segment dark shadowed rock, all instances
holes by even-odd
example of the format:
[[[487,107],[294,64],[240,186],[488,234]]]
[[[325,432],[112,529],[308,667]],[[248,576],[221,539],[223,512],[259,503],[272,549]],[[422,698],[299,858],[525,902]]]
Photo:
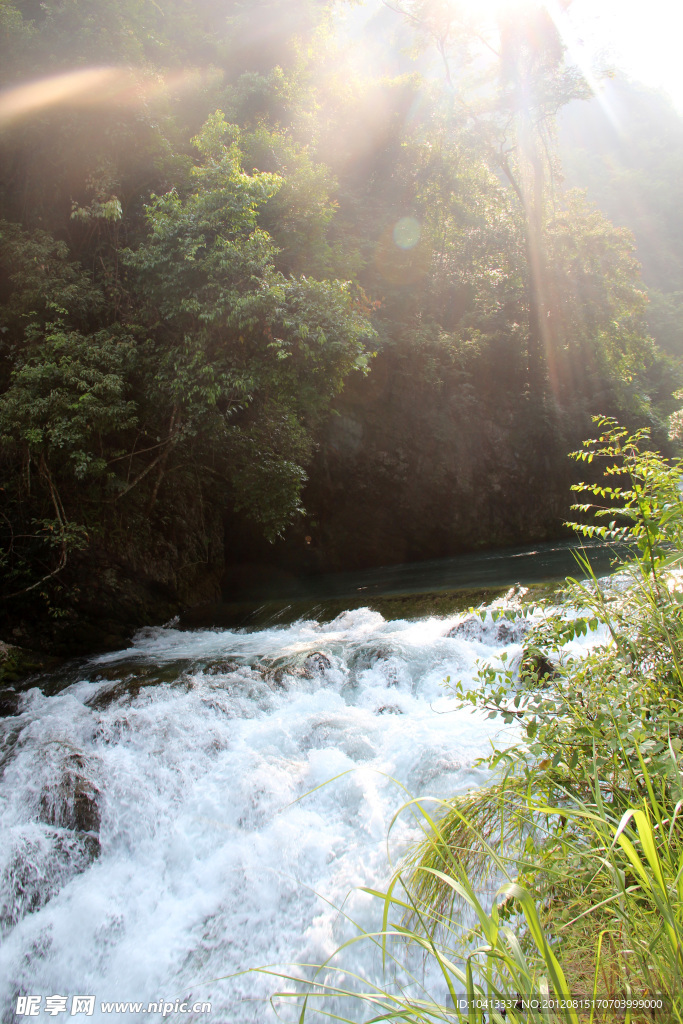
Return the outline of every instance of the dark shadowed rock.
[[[60,664],[59,658],[29,650],[25,648],[6,643],[0,640],[0,684],[10,684],[18,682],[36,673],[46,671]]]
[[[12,689],[4,689],[0,691],[0,717],[8,717],[17,713],[21,696]]]
[[[525,650],[522,654],[519,667],[520,676],[525,678],[530,681],[536,680],[540,683],[548,683],[559,676],[558,666],[550,660],[544,652],[536,650]]]

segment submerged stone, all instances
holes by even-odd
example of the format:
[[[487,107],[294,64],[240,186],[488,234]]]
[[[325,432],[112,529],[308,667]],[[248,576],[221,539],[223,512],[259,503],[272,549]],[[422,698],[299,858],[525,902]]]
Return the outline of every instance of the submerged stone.
[[[304,662],[304,672],[310,677],[316,674],[320,675],[332,667],[331,659],[321,652],[315,652],[307,657]]]
[[[445,635],[450,638],[457,638],[493,644],[509,644],[519,642],[528,631],[530,626],[526,620],[501,618],[494,622],[490,617],[483,621],[475,614],[454,625]]]
[[[101,818],[98,803],[100,792],[98,787],[83,772],[86,762],[80,754],[72,754],[67,758],[62,775],[57,784],[43,793],[40,800],[40,818],[44,823],[76,832],[83,833],[99,834]],[[99,839],[97,845],[99,849]]]

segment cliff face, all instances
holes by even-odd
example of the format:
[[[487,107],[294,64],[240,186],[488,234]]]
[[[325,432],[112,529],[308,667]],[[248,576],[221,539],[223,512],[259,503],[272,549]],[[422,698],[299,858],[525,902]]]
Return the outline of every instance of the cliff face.
[[[73,553],[59,578],[60,588],[48,603],[32,591],[13,602],[0,626],[2,639],[27,649],[69,656],[123,646],[132,633],[141,626],[159,624],[169,620],[185,607],[218,599],[225,562],[223,520],[223,510],[217,501],[210,508],[189,500],[176,521],[158,512],[125,527],[112,521],[102,527],[83,551]]]
[[[310,473],[304,501],[308,516],[294,524],[283,541],[270,548],[249,537],[241,541],[244,560],[271,564],[292,572],[344,570],[446,556],[473,549],[526,543],[563,536],[570,503],[571,466],[566,453],[590,428],[589,418],[573,415],[571,433],[566,430],[562,413],[534,415],[519,398],[501,401],[499,387],[474,391],[469,385],[450,390],[440,381],[426,382],[423,375],[393,351],[379,354],[367,378],[355,377],[336,402]]]
[[[565,454],[590,431],[590,420],[578,410],[537,412],[512,385],[507,399],[498,365],[475,388],[465,380],[447,385],[406,354],[390,348],[374,359],[370,375],[351,378],[324,427],[304,497],[307,514],[295,522],[281,541],[269,545],[252,525],[227,514],[219,501],[199,505],[190,498],[177,523],[160,517],[140,520],[138,530],[104,534],[71,561],[65,577],[64,602],[55,616],[30,608],[13,619],[3,638],[29,648],[67,654],[121,645],[135,628],[166,621],[184,608],[246,596],[256,587],[277,595],[278,586],[307,575],[437,558],[477,549],[536,542],[563,536],[570,503],[571,464]]]

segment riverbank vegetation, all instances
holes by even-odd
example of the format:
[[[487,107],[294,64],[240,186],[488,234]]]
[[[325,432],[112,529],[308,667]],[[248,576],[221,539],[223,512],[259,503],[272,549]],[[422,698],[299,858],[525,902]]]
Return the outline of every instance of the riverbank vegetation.
[[[564,453],[584,436],[591,411],[599,407],[629,423],[646,422],[663,440],[679,374],[676,354],[664,355],[647,332],[646,299],[631,238],[577,193],[562,188],[553,139],[556,111],[588,93],[543,5],[531,4],[523,22],[501,24],[498,57],[482,63],[481,42],[468,21],[440,23],[436,5],[378,12],[368,59],[361,59],[340,28],[345,5],[172,3],[14,3],[1,6],[0,309],[0,546],[8,640],[70,651],[117,643],[132,626],[168,618],[184,605],[217,599],[234,562],[278,563],[294,574],[436,557],[481,547],[539,540],[560,535],[568,476]],[[428,64],[435,38],[447,63],[447,81]],[[405,51],[416,39],[428,41],[417,64]]]
[[[372,892],[383,904],[383,930],[357,939],[381,946],[389,978],[402,959],[400,940],[419,945],[445,996],[435,1000],[415,976],[402,987],[370,988],[360,979],[334,983],[335,958],[319,972],[306,1002],[313,1016],[318,997],[334,992],[345,1008],[335,1020],[357,1020],[355,1007],[342,999],[347,985],[366,1005],[363,1019],[421,1022],[456,1019],[477,1022],[682,1020],[683,876],[681,752],[683,748],[683,595],[681,589],[683,522],[683,461],[669,462],[653,449],[646,430],[634,434],[601,417],[599,435],[573,456],[582,464],[602,463],[603,482],[577,485],[581,533],[605,537],[622,546],[612,577],[570,582],[562,607],[523,608],[502,613],[526,626],[522,661],[508,667],[505,657],[480,669],[479,684],[469,691],[449,681],[463,704],[520,727],[520,741],[494,750],[485,761],[491,784],[449,801],[413,802],[403,809],[421,823],[426,838],[404,861],[386,893]]]

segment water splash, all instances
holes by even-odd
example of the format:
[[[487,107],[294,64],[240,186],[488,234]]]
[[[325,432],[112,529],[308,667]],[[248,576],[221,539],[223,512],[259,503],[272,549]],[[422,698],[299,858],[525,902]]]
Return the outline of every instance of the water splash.
[[[0,721],[0,821],[6,838],[0,856],[0,920],[5,931],[0,956],[1,1019],[11,1020],[16,994],[93,993],[101,1000],[207,999],[213,1003],[212,1020],[244,1024],[277,1020],[268,1001],[274,979],[258,975],[225,976],[267,963],[320,962],[354,932],[344,913],[369,929],[378,925],[378,907],[357,886],[381,886],[390,876],[386,841],[389,821],[408,796],[445,796],[482,783],[482,771],[472,765],[501,726],[456,706],[442,685],[445,677],[473,680],[477,662],[505,648],[513,655],[521,651],[522,631],[456,628],[464,616],[390,622],[368,609],[357,609],[324,624],[311,620],[259,631],[145,629],[128,649],[96,657],[68,670],[66,687],[50,696],[34,688],[24,696],[18,716]],[[347,956],[348,968],[379,978],[382,965],[358,945]],[[395,859],[417,833],[409,816],[392,831],[390,855]]]

